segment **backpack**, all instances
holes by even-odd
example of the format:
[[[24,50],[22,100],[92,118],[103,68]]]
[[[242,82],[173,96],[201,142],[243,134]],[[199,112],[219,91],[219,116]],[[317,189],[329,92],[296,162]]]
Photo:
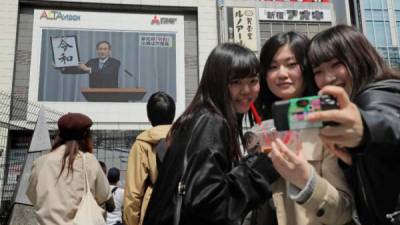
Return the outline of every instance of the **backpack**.
[[[117,189],[120,189],[118,188],[120,187],[116,186],[111,190],[111,192],[114,198],[114,195]],[[113,225],[123,225],[125,224],[120,221],[116,221],[118,222]],[[121,221],[123,217],[123,206],[121,206]],[[113,213],[115,210],[114,208]]]
[[[156,154],[157,169],[160,170],[161,165],[163,161],[168,148],[165,137],[164,139],[160,139],[160,140],[156,146],[155,145],[154,150]]]
[[[113,195],[113,199],[115,199],[115,193],[118,188],[118,186],[114,187],[111,191],[112,195]],[[115,207],[114,210],[110,212],[110,213],[115,211],[116,209]],[[115,206],[115,200],[114,202],[114,208]]]

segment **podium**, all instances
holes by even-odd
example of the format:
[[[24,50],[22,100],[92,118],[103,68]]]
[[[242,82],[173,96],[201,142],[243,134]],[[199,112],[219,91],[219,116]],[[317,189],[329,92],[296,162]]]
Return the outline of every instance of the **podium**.
[[[146,92],[144,88],[81,88],[81,92],[85,98],[88,102],[130,102],[139,101],[142,99]]]

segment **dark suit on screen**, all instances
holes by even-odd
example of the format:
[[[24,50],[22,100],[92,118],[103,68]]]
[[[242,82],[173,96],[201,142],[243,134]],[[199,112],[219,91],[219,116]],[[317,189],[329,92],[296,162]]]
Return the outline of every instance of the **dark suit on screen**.
[[[118,74],[120,65],[120,61],[114,58],[109,57],[102,67],[103,68],[99,68],[99,58],[90,59],[85,65],[91,68],[91,73],[89,73],[89,87],[92,88],[118,88]],[[63,68],[61,71],[66,74],[79,74],[88,73],[78,67],[69,67],[67,68]]]

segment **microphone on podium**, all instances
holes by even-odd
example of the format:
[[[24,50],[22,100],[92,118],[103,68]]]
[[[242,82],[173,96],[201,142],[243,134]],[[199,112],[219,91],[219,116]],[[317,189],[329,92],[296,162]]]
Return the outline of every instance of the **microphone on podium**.
[[[132,74],[132,73],[125,69],[124,68],[124,72],[135,80],[136,88],[138,88],[138,81],[137,77]]]

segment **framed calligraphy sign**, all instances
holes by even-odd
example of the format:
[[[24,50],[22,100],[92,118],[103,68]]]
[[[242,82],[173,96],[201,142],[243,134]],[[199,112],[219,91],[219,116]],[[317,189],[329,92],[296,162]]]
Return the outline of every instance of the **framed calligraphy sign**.
[[[77,41],[77,36],[73,35],[74,36],[66,36],[50,37],[54,66],[57,68],[69,67],[74,66],[78,66],[80,61],[79,56]]]

